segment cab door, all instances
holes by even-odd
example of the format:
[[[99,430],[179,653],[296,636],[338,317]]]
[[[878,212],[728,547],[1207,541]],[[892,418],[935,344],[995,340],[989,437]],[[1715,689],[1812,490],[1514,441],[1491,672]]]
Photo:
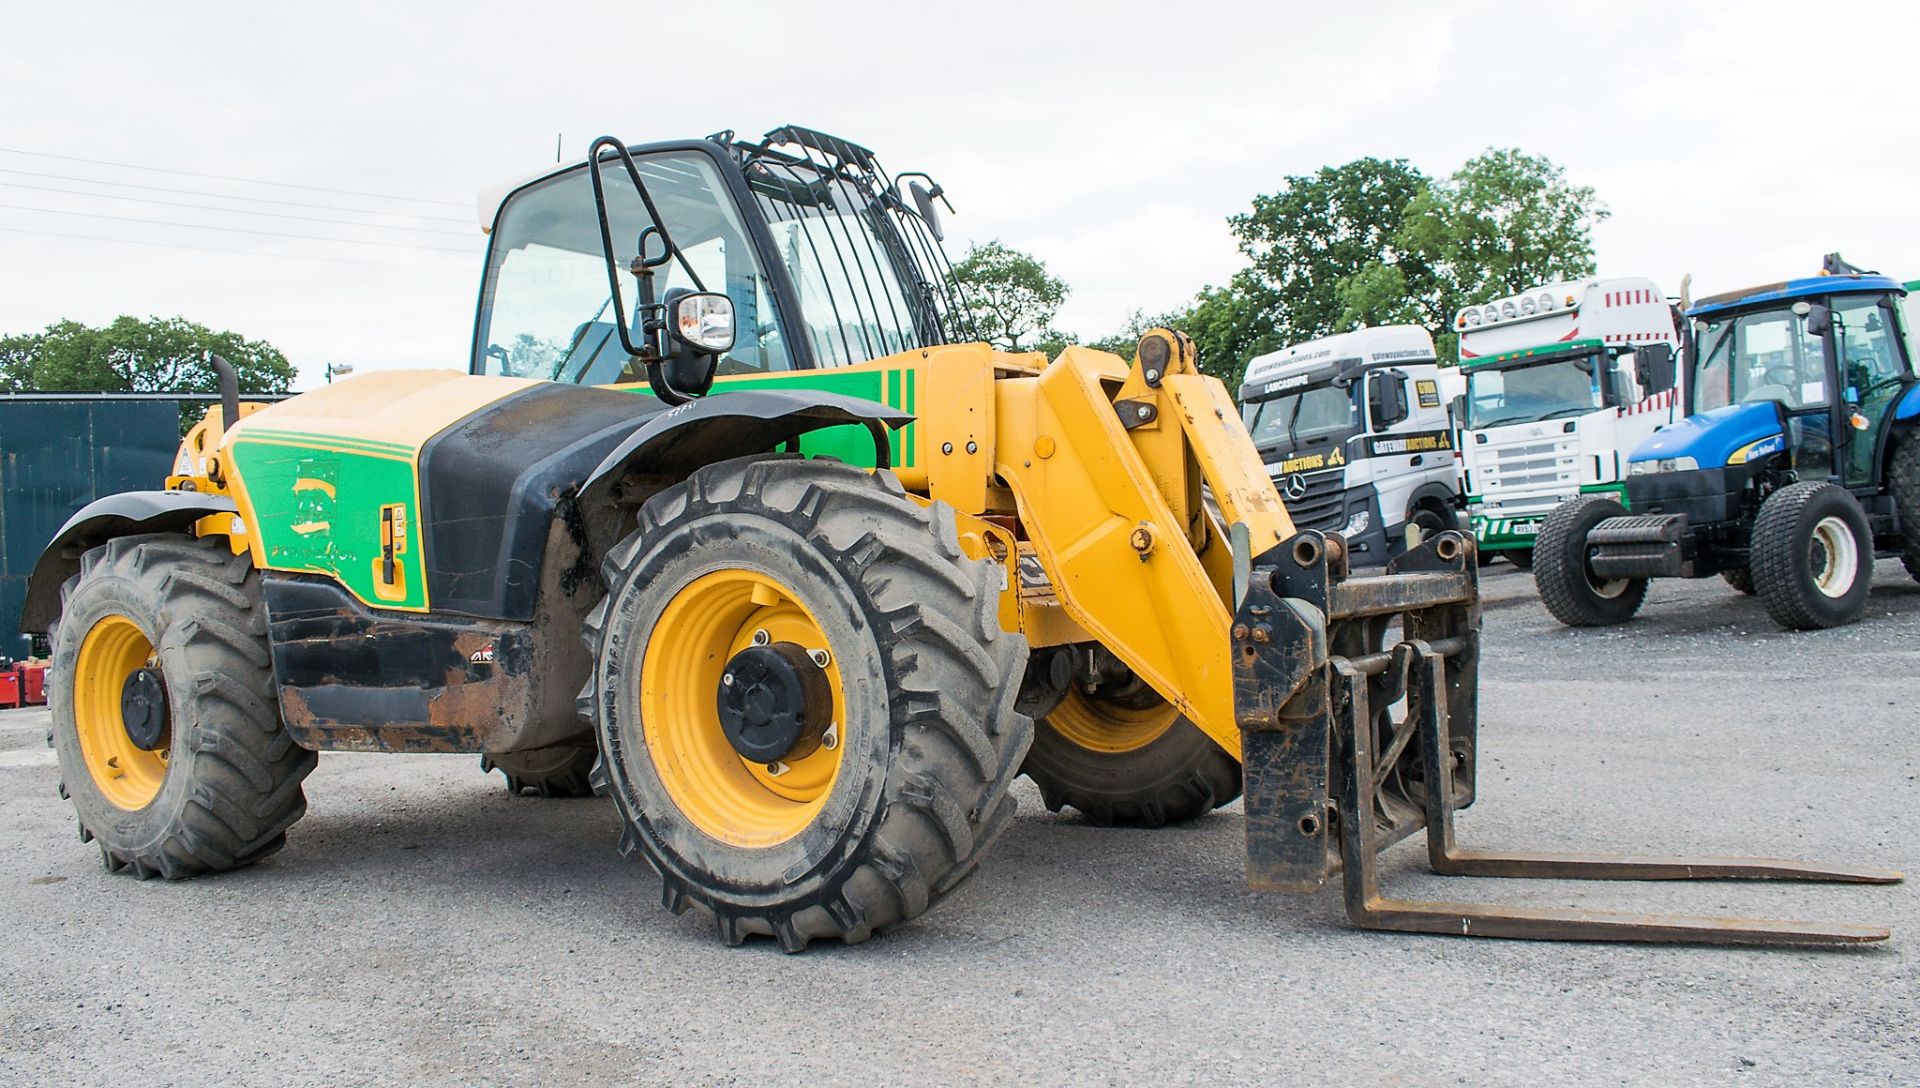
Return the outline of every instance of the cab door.
[[[1891,410],[1913,375],[1894,302],[1889,296],[1869,294],[1835,297],[1832,306],[1832,331],[1841,396],[1845,439],[1844,482],[1850,486],[1877,484],[1881,439],[1889,425]],[[1868,422],[1864,430],[1845,423],[1856,413]]]

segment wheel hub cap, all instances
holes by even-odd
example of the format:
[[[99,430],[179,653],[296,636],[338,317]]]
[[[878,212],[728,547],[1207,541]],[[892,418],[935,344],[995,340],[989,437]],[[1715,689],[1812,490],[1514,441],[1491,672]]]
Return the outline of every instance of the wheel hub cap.
[[[168,729],[168,711],[167,698],[159,673],[152,668],[141,668],[129,675],[123,684],[121,695],[121,710],[124,728],[129,739],[138,750],[155,751],[165,746]]]
[[[829,725],[833,706],[832,693],[822,667],[803,646],[790,642],[750,646],[729,660],[717,691],[717,711],[724,734],[732,748],[743,757],[763,765],[787,759],[799,760],[817,750]]]

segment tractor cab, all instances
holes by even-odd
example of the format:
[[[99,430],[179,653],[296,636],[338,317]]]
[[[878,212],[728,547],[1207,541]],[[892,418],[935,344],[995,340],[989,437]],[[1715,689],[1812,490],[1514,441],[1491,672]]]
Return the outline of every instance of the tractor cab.
[[[1677,468],[1718,468],[1777,452],[1798,480],[1830,480],[1856,490],[1878,488],[1884,472],[1888,437],[1905,395],[1917,381],[1903,322],[1902,301],[1906,289],[1890,278],[1860,272],[1829,257],[1830,273],[1701,300],[1689,313],[1694,354],[1689,425],[1664,432],[1633,452],[1632,470],[1636,476]],[[1718,447],[1734,433],[1756,436],[1722,452]]]
[[[944,197],[938,185],[888,175],[868,149],[814,130],[787,125],[752,143],[725,131],[703,140],[626,147],[608,139],[597,142],[586,160],[481,198],[482,226],[491,236],[470,362],[472,373],[540,378],[588,386],[646,382],[648,324],[663,324],[665,300],[692,293],[721,296],[702,309],[711,319],[731,313],[733,336],[724,349],[710,352],[711,379],[843,366],[967,338],[971,331],[953,288],[933,201]]]
[[[1827,256],[1821,274],[1706,298],[1688,310],[1692,369],[1685,386],[1690,401],[1688,417],[1657,432],[1630,453],[1625,506],[1588,500],[1556,509],[1541,533],[1551,546],[1535,576],[1550,611],[1572,626],[1617,623],[1632,617],[1645,595],[1647,578],[1721,576],[1738,590],[1757,595],[1778,624],[1799,629],[1835,626],[1857,620],[1866,606],[1875,557],[1900,557],[1909,572],[1920,578],[1920,375],[1916,375],[1902,307],[1907,288],[1892,278],[1856,269],[1835,255]]]

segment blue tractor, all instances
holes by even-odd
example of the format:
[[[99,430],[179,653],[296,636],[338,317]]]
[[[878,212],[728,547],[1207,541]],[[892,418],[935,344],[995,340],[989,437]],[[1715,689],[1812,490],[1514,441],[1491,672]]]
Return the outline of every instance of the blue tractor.
[[[1834,254],[1825,259],[1822,274],[1705,298],[1688,309],[1690,347],[1687,418],[1658,432],[1631,452],[1626,483],[1630,511],[1609,496],[1579,496],[1556,508],[1543,523],[1535,548],[1535,577],[1543,602],[1555,617],[1574,627],[1624,623],[1641,607],[1650,577],[1722,577],[1735,588],[1758,596],[1773,619],[1788,629],[1828,628],[1854,622],[1865,609],[1875,557],[1899,556],[1910,574],[1920,579],[1920,388],[1901,304],[1908,288],[1892,278],[1854,268]]]

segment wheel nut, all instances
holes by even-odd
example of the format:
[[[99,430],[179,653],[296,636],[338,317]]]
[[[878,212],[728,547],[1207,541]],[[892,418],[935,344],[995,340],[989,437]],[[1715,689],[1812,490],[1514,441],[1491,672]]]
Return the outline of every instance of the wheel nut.
[[[831,663],[832,659],[829,651],[825,649],[815,649],[808,652],[809,656],[816,666],[823,669],[827,668]]]
[[[770,640],[770,635],[766,630],[761,629],[755,631],[752,637],[752,643],[756,646],[765,646],[769,644]]]

